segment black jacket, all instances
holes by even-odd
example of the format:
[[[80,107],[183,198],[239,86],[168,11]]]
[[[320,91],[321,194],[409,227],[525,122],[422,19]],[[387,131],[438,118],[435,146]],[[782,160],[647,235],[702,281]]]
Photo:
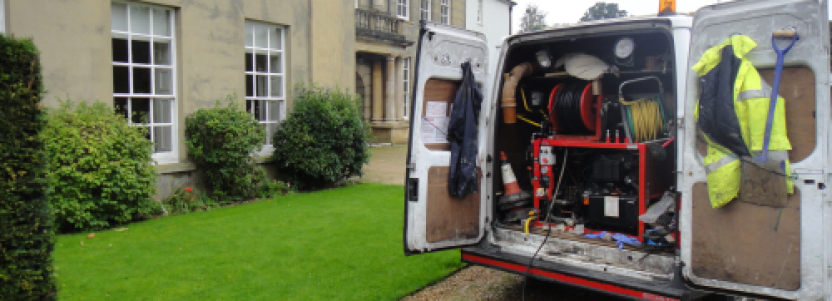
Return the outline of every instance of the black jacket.
[[[739,69],[742,61],[734,55],[733,46],[727,45],[722,49],[721,60],[712,70],[700,78],[700,89],[698,127],[711,141],[722,146],[733,153],[740,156],[749,156],[750,154],[742,136],[740,125],[734,109],[734,100],[733,91]]]
[[[483,96],[473,74],[470,62],[462,63],[463,80],[454,101],[448,127],[448,139],[451,145],[451,156],[449,180],[449,192],[452,197],[463,197],[469,193],[478,193],[478,188],[476,164],[478,148],[477,133],[477,127]]]

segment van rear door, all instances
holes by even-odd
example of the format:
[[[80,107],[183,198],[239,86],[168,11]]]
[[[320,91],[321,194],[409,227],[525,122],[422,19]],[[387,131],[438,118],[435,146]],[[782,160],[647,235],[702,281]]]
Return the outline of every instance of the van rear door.
[[[830,232],[829,199],[823,195],[825,175],[828,171],[828,130],[830,114],[829,59],[829,39],[826,0],[761,0],[757,1],[736,1],[705,7],[695,13],[688,67],[686,102],[679,137],[683,144],[678,157],[683,159],[679,182],[683,197],[680,223],[682,259],[686,265],[684,273],[689,282],[695,287],[803,300],[817,300],[824,297],[824,289],[829,280],[827,261]],[[720,44],[733,34],[747,35],[758,44],[747,56],[766,81],[771,84],[777,57],[772,47],[772,32],[783,29],[795,29],[800,38],[786,56],[779,93],[785,99],[788,136],[793,148],[789,151],[790,169],[799,178],[794,180],[795,190],[783,208],[756,205],[735,199],[722,208],[712,209],[709,201],[704,160],[706,146],[699,134],[693,114],[699,94],[698,75],[691,69],[707,49]],[[785,49],[787,42],[778,46]]]
[[[412,106],[410,110],[410,135],[407,161],[404,238],[405,253],[408,255],[477,244],[484,235],[487,211],[481,197],[485,195],[481,169],[478,168],[479,193],[470,194],[463,198],[451,197],[448,189],[451,149],[446,137],[448,121],[456,93],[462,81],[461,63],[470,60],[476,80],[482,88],[484,96],[483,111],[487,108],[488,90],[485,86],[487,77],[488,50],[484,35],[459,28],[428,22],[421,27],[415,71]],[[480,132],[478,166],[482,166],[484,143]],[[482,125],[486,116],[482,113],[478,124]]]

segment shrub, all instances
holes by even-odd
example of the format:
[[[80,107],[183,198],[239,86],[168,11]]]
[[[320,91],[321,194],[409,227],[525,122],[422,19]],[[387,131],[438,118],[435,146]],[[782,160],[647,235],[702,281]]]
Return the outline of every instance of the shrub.
[[[209,211],[220,206],[212,197],[199,193],[190,187],[182,188],[180,187],[175,190],[172,195],[163,201],[162,205],[169,214],[173,215],[182,214],[199,211]]]
[[[155,192],[156,172],[152,164],[152,142],[147,139],[148,128],[129,125],[125,117],[116,114],[113,108],[99,102],[90,105],[85,102],[76,105],[70,101],[64,101],[59,108],[50,112],[48,124],[44,133],[47,147],[48,163],[49,196],[56,215],[56,222],[64,229],[94,230],[128,222],[140,217],[147,217],[156,213],[160,205],[152,199]]]
[[[222,106],[218,100],[214,108],[198,110],[186,118],[185,143],[188,148],[188,156],[202,172],[206,185],[216,199],[221,203],[237,202],[256,197],[267,179],[263,168],[255,164],[251,155],[262,146],[265,140],[265,134],[257,121],[252,118],[251,114],[241,109],[239,105],[235,104],[232,96],[227,99],[228,105]]]
[[[51,254],[54,248],[52,214],[44,192],[46,187],[44,157],[44,142],[39,134],[45,125],[44,114],[41,109],[42,82],[38,51],[31,40],[18,40],[0,35],[0,103],[0,230],[0,297],[4,300],[51,300],[56,298],[56,289],[52,272]]]
[[[291,189],[290,185],[282,181],[276,180],[271,180],[263,183],[262,190],[261,188],[259,198],[268,198],[280,196],[287,194]]]
[[[361,176],[363,166],[369,159],[370,154],[368,146],[370,127],[362,118],[358,97],[340,91],[327,89],[315,86],[308,87],[300,86],[293,113],[280,124],[280,128],[275,132],[273,141],[275,150],[272,159],[280,173],[299,188],[308,188],[325,186],[353,176]]]

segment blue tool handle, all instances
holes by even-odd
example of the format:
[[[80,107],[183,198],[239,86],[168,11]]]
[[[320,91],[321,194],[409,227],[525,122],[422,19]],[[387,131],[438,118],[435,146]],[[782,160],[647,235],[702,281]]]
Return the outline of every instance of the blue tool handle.
[[[773,48],[777,54],[777,58],[774,77],[773,81],[768,114],[766,124],[763,147],[761,155],[755,158],[756,161],[764,162],[768,161],[767,153],[768,153],[773,122],[776,106],[784,61],[786,53],[793,47],[798,38],[798,34],[793,34],[791,42],[785,49],[780,49],[775,42],[777,37],[772,37],[771,42]]]

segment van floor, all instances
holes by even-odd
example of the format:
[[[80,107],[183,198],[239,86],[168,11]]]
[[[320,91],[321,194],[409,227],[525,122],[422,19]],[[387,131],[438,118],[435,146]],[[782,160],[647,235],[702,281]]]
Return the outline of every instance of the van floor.
[[[617,247],[617,243],[612,241],[607,241],[599,239],[593,239],[582,236],[569,233],[555,231],[553,230],[549,235],[550,237],[554,237],[598,245]],[[517,225],[503,225],[499,228],[521,232],[524,232],[524,227]],[[547,231],[545,227],[534,227],[528,232],[538,235],[545,235]],[[643,249],[625,244],[624,249],[636,251],[644,251]],[[654,252],[650,252],[654,254],[663,254],[672,256],[674,254],[673,250],[667,250],[669,251]]]

